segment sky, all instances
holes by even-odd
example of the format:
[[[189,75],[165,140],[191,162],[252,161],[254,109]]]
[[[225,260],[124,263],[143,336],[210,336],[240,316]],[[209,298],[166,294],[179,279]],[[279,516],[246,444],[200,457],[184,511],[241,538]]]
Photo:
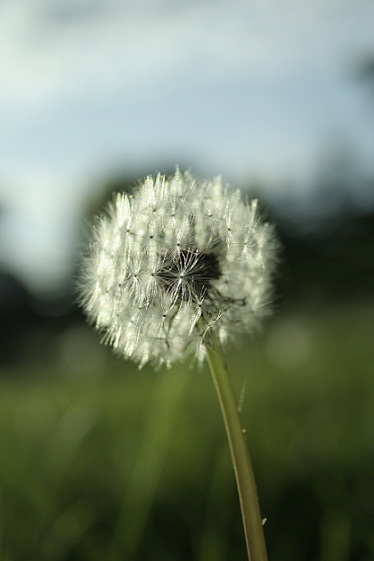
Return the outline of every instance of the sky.
[[[249,179],[260,180],[274,192],[291,183],[294,189],[305,189],[324,151],[341,142],[356,154],[362,170],[373,171],[374,115],[371,97],[357,77],[360,64],[374,53],[374,2],[370,0],[245,0],[132,0],[0,0],[0,266],[16,274],[35,290],[58,286],[71,274],[71,256],[78,240],[81,215],[104,181],[119,170],[132,176],[179,164],[201,175],[220,175],[237,185]]]

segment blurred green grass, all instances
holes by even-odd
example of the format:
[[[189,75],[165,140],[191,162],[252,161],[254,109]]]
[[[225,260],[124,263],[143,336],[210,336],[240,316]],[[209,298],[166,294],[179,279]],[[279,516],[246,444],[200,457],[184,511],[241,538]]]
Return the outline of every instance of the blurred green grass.
[[[64,339],[71,345],[61,353],[56,345],[55,361],[48,365],[24,364],[0,377],[0,557],[1,561],[167,560],[226,561],[246,558],[235,485],[219,409],[208,372],[183,365],[168,371],[153,372],[151,368],[140,371],[103,350],[97,355],[98,339],[88,328],[81,328]],[[264,335],[229,353],[228,364],[237,396],[243,397],[242,414],[252,454],[271,561],[368,561],[374,558],[374,496],[373,479],[374,457],[374,357],[373,330],[374,302],[364,300],[332,308],[304,306],[273,319]],[[68,352],[78,354],[66,362]]]

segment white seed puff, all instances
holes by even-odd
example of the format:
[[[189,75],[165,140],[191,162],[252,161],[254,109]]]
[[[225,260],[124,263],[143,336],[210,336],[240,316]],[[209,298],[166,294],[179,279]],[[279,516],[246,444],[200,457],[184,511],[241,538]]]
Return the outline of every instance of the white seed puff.
[[[188,172],[181,174],[178,169],[173,177],[160,176],[147,178],[133,195],[116,194],[106,213],[97,219],[88,252],[83,258],[80,288],[82,305],[90,320],[103,335],[103,341],[110,344],[125,357],[133,359],[142,366],[149,361],[156,366],[167,365],[192,354],[201,362],[205,355],[205,346],[215,344],[225,347],[242,335],[253,332],[269,310],[273,272],[276,260],[277,244],[272,226],[260,220],[255,199],[248,204],[243,201],[239,192],[223,185],[219,177],[212,181],[197,179]]]

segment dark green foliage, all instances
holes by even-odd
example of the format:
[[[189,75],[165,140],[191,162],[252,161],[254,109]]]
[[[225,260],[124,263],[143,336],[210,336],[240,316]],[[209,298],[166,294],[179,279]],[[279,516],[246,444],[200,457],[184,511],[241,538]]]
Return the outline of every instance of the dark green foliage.
[[[228,561],[246,558],[234,480],[220,414],[208,372],[179,367],[167,372],[137,371],[133,366],[104,354],[104,363],[95,373],[74,377],[59,364],[48,369],[0,378],[0,558],[5,561],[143,561],[148,559],[164,561]],[[266,336],[229,355],[228,362],[238,399],[246,379],[242,416],[251,448],[271,561],[368,561],[374,557],[373,537],[374,393],[372,327],[374,303],[366,302],[333,309],[302,309],[273,320]],[[97,344],[96,336],[87,331],[87,335]]]

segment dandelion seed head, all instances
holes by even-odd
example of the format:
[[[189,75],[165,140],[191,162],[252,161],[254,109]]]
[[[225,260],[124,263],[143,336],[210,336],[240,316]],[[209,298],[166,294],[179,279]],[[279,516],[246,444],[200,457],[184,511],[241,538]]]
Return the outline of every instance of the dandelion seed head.
[[[106,211],[95,223],[89,250],[83,259],[80,285],[81,303],[89,319],[103,335],[103,341],[113,346],[117,352],[136,361],[141,367],[149,361],[157,366],[168,365],[192,355],[200,361],[204,359],[206,346],[216,343],[226,347],[243,335],[254,332],[269,311],[273,274],[276,261],[277,244],[272,226],[262,221],[259,215],[257,201],[244,202],[238,190],[232,190],[218,178],[211,181],[198,179],[187,172],[182,174],[178,169],[173,177],[147,177],[133,195],[116,194]]]

